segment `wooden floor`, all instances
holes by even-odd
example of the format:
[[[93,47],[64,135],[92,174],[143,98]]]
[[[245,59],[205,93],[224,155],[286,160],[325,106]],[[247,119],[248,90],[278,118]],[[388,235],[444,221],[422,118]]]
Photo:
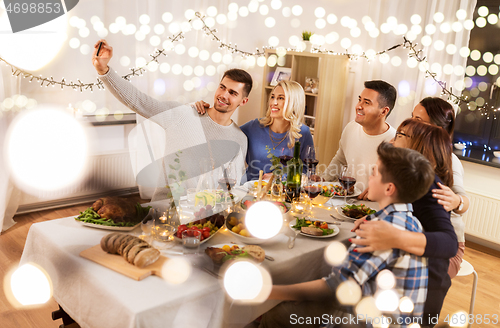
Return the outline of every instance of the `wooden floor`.
[[[484,317],[487,313],[491,319],[494,314],[498,320],[498,324],[475,323],[472,327],[489,327],[500,326],[500,285],[499,281],[500,261],[500,252],[491,250],[475,244],[466,243],[465,259],[473,265],[479,276],[474,315]],[[20,260],[29,228],[34,223],[75,215],[87,208],[91,204],[86,204],[59,209],[42,211],[21,215],[14,217],[17,224],[7,231],[0,235],[0,286],[3,286],[3,280],[8,271],[17,266]],[[59,327],[61,320],[53,321],[50,314],[59,308],[57,303],[53,300],[38,308],[26,310],[15,309],[7,300],[5,294],[0,292],[0,328],[22,328],[35,327],[40,328]],[[452,280],[452,286],[449,291],[441,314],[440,323],[448,316],[460,310],[468,311],[470,299],[473,277],[471,275],[464,277],[457,277]]]

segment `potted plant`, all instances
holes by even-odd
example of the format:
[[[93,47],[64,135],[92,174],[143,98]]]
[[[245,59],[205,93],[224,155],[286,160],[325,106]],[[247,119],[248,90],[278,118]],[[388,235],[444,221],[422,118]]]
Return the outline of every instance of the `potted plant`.
[[[310,52],[311,51],[312,45],[310,41],[310,37],[311,37],[313,33],[310,31],[303,31],[302,34],[302,38],[305,45],[305,47],[304,51],[306,51]]]

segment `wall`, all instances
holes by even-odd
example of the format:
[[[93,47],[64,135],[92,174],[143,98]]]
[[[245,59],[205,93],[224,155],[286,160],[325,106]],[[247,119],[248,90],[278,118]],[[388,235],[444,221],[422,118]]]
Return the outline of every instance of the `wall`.
[[[464,180],[464,186],[466,190],[470,191],[486,196],[494,198],[500,200],[500,169],[484,165],[482,165],[465,161],[461,161],[464,168],[465,173]]]

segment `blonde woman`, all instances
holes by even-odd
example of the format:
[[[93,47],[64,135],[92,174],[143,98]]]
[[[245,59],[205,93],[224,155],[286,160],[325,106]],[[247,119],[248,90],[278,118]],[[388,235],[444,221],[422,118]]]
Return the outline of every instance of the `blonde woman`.
[[[304,115],[305,105],[305,96],[304,91],[301,85],[294,81],[287,81],[281,80],[274,88],[269,95],[268,108],[265,117],[259,119],[255,119],[244,124],[240,128],[246,135],[248,139],[248,149],[246,157],[247,166],[247,181],[259,179],[259,170],[269,173],[272,165],[266,147],[271,150],[271,153],[278,157],[286,155],[292,157],[294,144],[297,139],[301,144],[301,159],[304,159],[307,146],[313,146],[313,139],[309,127],[302,123]],[[204,114],[203,102],[197,102],[196,105],[199,113]]]

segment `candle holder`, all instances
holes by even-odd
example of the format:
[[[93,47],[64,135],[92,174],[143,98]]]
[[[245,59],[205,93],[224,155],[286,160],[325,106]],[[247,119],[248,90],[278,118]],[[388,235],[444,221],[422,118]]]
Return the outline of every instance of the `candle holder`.
[[[312,212],[312,203],[310,199],[307,195],[308,194],[301,193],[299,196],[292,201],[292,205],[291,210],[293,215],[301,216],[305,217],[306,216],[310,216]]]
[[[154,219],[153,232],[154,237],[155,241],[161,242],[159,243],[161,244],[156,247],[160,249],[166,248],[167,244],[175,239],[173,235],[177,232],[177,227],[176,223],[178,218],[178,214],[176,210],[174,214],[169,211],[157,211]],[[175,219],[173,216],[175,215]]]

